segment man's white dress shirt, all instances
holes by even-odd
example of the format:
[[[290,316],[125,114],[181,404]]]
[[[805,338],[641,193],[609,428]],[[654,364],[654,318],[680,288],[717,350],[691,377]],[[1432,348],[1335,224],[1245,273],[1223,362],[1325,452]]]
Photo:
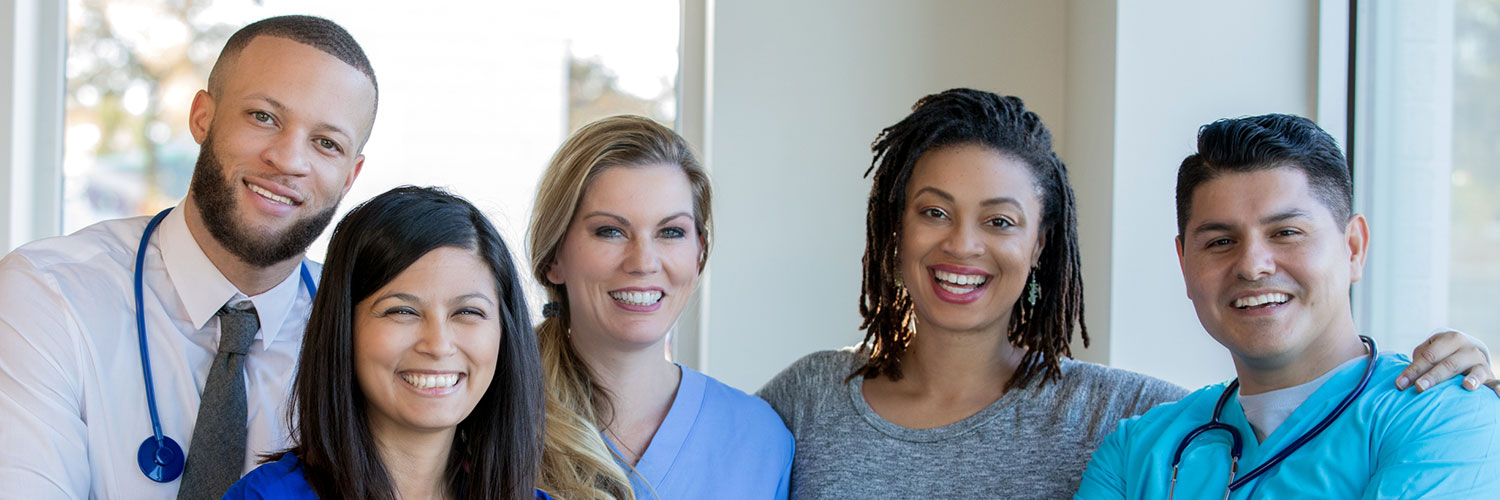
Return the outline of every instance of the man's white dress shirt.
[[[141,473],[135,457],[142,442],[152,436],[139,351],[133,288],[135,256],[149,216],[99,222],[69,236],[44,239],[23,246],[0,260],[0,498],[174,498],[181,480],[156,484]],[[215,312],[228,301],[245,298],[209,260],[188,230],[181,205],[162,220],[147,247],[143,273],[146,332],[156,403],[163,432],[188,452],[203,387],[217,349],[219,327]],[[261,325],[245,361],[249,421],[244,473],[254,468],[258,455],[287,447],[286,409],[311,300],[297,269],[269,291],[249,299],[254,302]],[[308,262],[313,278],[319,275],[322,266]]]

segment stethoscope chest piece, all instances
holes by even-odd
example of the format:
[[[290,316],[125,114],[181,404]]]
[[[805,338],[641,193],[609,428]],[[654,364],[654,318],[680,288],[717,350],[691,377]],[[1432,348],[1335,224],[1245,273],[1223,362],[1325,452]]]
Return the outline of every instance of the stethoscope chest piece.
[[[145,439],[138,451],[137,458],[139,466],[144,475],[155,482],[164,483],[170,482],[178,478],[183,471],[185,460],[185,455],[179,445],[169,437],[163,436],[159,438],[153,436]]]

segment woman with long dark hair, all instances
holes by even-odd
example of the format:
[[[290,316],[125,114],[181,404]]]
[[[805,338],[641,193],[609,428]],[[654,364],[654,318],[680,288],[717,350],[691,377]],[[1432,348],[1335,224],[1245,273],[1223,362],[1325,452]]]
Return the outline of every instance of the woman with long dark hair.
[[[543,421],[543,392],[537,347],[518,274],[509,250],[487,218],[469,202],[435,188],[400,187],[377,196],[352,210],[335,229],[305,337],[293,390],[291,448],[270,459],[233,486],[225,498],[442,498],[511,499],[546,498],[534,488],[541,456]]]

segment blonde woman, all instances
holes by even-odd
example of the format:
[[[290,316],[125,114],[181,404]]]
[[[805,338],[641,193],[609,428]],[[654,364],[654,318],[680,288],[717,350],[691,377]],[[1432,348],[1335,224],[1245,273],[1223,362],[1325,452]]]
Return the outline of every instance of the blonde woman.
[[[683,139],[671,130],[643,117],[615,116],[586,125],[561,146],[541,179],[529,235],[534,274],[549,294],[543,321],[537,328],[547,394],[545,443],[540,487],[561,499],[787,498],[793,447],[791,434],[767,403],[663,357],[665,339],[693,292],[708,254],[711,226],[709,181]]]

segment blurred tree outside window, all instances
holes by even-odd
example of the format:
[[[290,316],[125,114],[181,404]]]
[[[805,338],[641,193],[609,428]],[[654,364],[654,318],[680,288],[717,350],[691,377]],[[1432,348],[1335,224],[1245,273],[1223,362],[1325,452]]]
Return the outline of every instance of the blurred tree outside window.
[[[376,194],[401,184],[440,185],[472,200],[492,217],[519,258],[524,259],[524,233],[538,176],[567,133],[592,120],[620,113],[640,114],[671,126],[675,115],[680,5],[674,0],[611,0],[416,2],[373,3],[350,0],[69,0],[64,169],[64,233],[69,233],[103,219],[150,214],[177,203],[185,195],[199,149],[187,129],[187,114],[194,94],[202,88],[224,42],[234,31],[255,20],[283,14],[314,14],[340,23],[360,42],[372,62],[381,87],[380,108],[361,175],[341,205],[341,213]],[[319,261],[326,248],[326,233],[308,254]]]

